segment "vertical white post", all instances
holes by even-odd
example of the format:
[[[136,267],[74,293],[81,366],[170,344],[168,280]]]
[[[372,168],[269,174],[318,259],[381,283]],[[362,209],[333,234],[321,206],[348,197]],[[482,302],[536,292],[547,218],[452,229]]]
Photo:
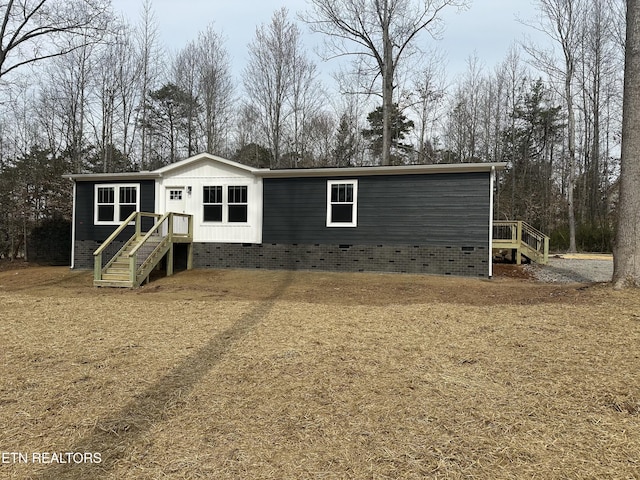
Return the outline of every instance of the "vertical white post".
[[[494,195],[495,176],[496,174],[495,166],[492,165],[490,175],[490,195],[489,218],[489,246],[488,251],[489,259],[489,278],[492,278],[493,274],[493,256],[492,252],[493,246],[493,235]]]
[[[72,242],[71,247],[71,262],[70,269],[74,269],[75,265],[75,249],[76,225],[75,227],[76,219],[76,185],[77,187],[76,180],[72,179],[73,183],[72,214],[72,219],[71,238]]]

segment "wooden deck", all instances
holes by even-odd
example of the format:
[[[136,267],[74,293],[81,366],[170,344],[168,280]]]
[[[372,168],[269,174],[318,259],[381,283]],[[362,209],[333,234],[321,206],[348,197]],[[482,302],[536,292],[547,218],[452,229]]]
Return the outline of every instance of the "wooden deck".
[[[494,221],[493,226],[493,235],[492,246],[493,250],[511,250],[517,264],[521,264],[523,257],[540,264],[546,264],[548,261],[549,247],[549,237],[525,222],[521,221]]]
[[[134,288],[140,286],[149,276],[151,272],[166,255],[167,261],[166,276],[173,275],[174,245],[180,243],[188,243],[187,269],[192,269],[192,263],[193,219],[191,215],[174,213],[168,213],[163,215],[144,212],[135,212],[124,221],[94,253],[94,286]],[[117,253],[103,265],[103,253],[124,230],[128,226],[135,222],[135,232]],[[148,225],[148,231],[143,231],[143,225]]]

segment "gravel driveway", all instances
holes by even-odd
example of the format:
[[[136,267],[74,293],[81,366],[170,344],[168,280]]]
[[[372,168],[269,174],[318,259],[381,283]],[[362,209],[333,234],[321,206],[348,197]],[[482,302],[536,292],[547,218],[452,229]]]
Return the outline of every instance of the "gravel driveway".
[[[524,268],[533,275],[537,280],[550,283],[564,283],[579,282],[584,283],[599,282],[610,282],[613,272],[613,259],[611,255],[579,254],[550,256],[548,265],[529,264]]]

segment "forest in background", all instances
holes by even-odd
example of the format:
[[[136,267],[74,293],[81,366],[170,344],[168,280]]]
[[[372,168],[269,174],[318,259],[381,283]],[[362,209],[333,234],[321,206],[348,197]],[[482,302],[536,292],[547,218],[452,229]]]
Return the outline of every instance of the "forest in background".
[[[118,172],[154,169],[204,151],[256,167],[289,168],[379,165],[382,151],[382,102],[378,76],[362,56],[356,56],[328,81],[319,71],[319,58],[305,47],[302,34],[309,24],[285,9],[275,11],[270,22],[259,26],[247,52],[248,61],[239,78],[232,74],[231,59],[222,35],[212,25],[170,56],[160,43],[151,0],[142,3],[140,20],[132,25],[113,15],[109,1],[59,2],[49,0],[52,5],[84,6],[85,24],[72,26],[75,36],[46,39],[68,52],[23,65],[20,59],[44,50],[46,45],[9,51],[11,43],[3,40],[19,17],[5,18],[0,61],[0,182],[0,257],[22,256],[26,238],[36,228],[71,219],[71,182],[62,178],[65,173]],[[533,0],[540,10],[540,22],[526,27],[545,33],[549,41],[544,46],[517,43],[499,65],[488,66],[472,54],[462,75],[449,79],[433,40],[419,38],[394,71],[391,161],[392,165],[474,162],[507,162],[497,184],[496,219],[523,219],[551,236],[553,249],[568,250],[573,223],[577,250],[611,251],[614,232],[621,134],[625,4],[623,0]],[[41,12],[52,20],[54,11]],[[35,2],[21,0],[26,7]]]

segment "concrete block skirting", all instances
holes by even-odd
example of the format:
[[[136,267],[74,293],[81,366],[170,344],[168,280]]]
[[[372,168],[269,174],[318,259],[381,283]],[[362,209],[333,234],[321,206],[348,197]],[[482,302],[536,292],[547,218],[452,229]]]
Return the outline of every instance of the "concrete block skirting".
[[[489,255],[486,247],[439,246],[332,245],[270,244],[193,243],[193,268],[232,269],[312,270],[327,271],[407,273],[464,276],[488,278],[489,273]],[[93,269],[93,253],[101,243],[94,241],[75,241],[75,269]],[[103,255],[103,265],[122,247],[123,242],[114,242]]]
[[[94,269],[94,261],[93,252],[99,248],[102,242],[87,240],[75,242],[75,259],[74,268],[79,269]],[[102,255],[102,266],[104,267],[109,260],[123,247],[125,242],[119,241],[114,241],[106,248]]]
[[[193,268],[254,268],[296,270],[310,270],[356,272],[379,272],[429,274],[479,277],[489,277],[489,254],[486,247],[400,246],[371,245],[267,244],[228,244],[194,243]]]

